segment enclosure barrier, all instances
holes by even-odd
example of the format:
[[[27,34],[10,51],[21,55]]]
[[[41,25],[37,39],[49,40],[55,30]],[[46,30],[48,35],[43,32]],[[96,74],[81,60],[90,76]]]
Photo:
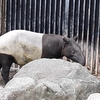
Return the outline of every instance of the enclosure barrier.
[[[1,10],[1,35],[4,34],[4,33],[14,29],[23,29],[32,31],[39,32],[46,34],[52,34],[67,35],[68,37],[72,37],[76,35],[80,36],[79,37],[78,41],[86,57],[86,66],[90,71],[92,73],[96,74],[96,75],[100,73],[99,69],[100,65],[100,61],[99,63],[100,58],[100,54],[99,50],[100,44],[100,0],[0,0],[2,1]]]

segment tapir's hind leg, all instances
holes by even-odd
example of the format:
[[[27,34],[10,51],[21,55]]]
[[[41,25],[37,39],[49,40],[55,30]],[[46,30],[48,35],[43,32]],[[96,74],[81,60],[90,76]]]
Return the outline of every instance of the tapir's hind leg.
[[[3,65],[2,69],[1,74],[5,83],[6,84],[9,80],[9,75],[10,65]]]
[[[2,65],[2,69],[1,74],[3,78],[3,80],[5,81],[5,85],[9,80],[9,74],[10,68],[12,64],[15,60],[14,61],[14,57],[10,56],[12,55],[0,54],[0,62]]]

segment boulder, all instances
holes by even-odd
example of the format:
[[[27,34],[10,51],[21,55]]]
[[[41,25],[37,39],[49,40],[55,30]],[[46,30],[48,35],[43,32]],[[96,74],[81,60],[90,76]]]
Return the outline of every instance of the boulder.
[[[100,93],[94,93],[90,95],[89,96],[87,100],[100,100]]]
[[[1,87],[0,85],[0,90],[3,89],[2,85]]]
[[[31,62],[22,67],[19,71],[13,78],[13,79],[8,82],[3,90],[5,92],[1,93],[5,99],[2,100],[86,100],[90,94],[100,92],[100,81],[94,76],[90,74],[88,70],[84,67],[77,63],[68,62],[60,59],[39,59]],[[9,93],[5,95],[3,94],[7,92],[5,91],[9,91]]]

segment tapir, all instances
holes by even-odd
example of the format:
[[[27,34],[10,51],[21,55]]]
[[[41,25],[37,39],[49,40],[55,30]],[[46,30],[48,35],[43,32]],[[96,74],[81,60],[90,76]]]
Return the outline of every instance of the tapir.
[[[85,63],[85,58],[84,54],[81,49],[77,42],[76,44],[77,36],[73,38],[69,38],[66,36],[57,35],[51,34],[45,34],[33,32],[25,30],[14,30],[10,31],[1,36],[0,37],[0,70],[2,67],[1,74],[6,84],[9,80],[9,74],[10,68],[13,62],[14,63],[15,63],[21,66],[22,66],[33,60],[43,58],[62,58],[64,56],[82,65],[86,64]]]

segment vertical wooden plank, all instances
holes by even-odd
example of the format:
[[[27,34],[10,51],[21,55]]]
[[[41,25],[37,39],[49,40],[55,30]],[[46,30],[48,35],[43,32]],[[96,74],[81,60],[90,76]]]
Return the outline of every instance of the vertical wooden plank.
[[[89,8],[90,10],[89,6],[90,2],[89,1],[91,0],[85,0],[85,9],[84,22],[84,40],[86,41],[88,35],[87,34],[88,29],[89,17]]]
[[[42,25],[43,29],[43,33],[46,33],[46,28],[45,30],[46,24],[46,5],[47,7],[46,3],[47,5],[47,0],[44,0],[43,3],[44,3],[44,7],[42,8],[43,10],[42,9],[43,14],[42,12],[43,19],[42,21],[43,23],[43,27]]]
[[[95,68],[95,75],[98,75],[98,65],[99,59],[98,61],[99,48],[99,23],[100,25],[99,20],[99,14],[100,6],[99,8],[100,2],[100,0],[96,0],[95,13],[95,21],[94,34],[94,48],[96,48],[95,52],[96,50],[96,55],[95,59],[96,57]]]
[[[32,1],[30,0],[29,9],[29,31],[31,31],[31,13],[32,5]]]
[[[48,34],[49,24],[49,0],[46,0],[46,10],[45,23],[45,34]]]
[[[26,3],[26,25],[25,29],[28,30],[30,30],[30,13],[31,15],[30,10],[31,12],[30,7],[30,0],[27,0]]]
[[[46,4],[47,0],[44,0],[44,15],[43,13],[44,19],[43,17],[44,28],[43,33],[47,33],[45,31],[46,23],[45,18],[46,20],[46,7],[47,5]]]
[[[89,58],[88,60],[89,56],[89,25],[90,11],[90,0],[86,0],[85,5],[85,14],[84,27],[84,42],[86,42],[86,48],[85,46],[86,54],[86,66],[88,69],[89,64],[88,63]]]
[[[93,22],[94,20],[93,20],[94,19],[94,2],[95,2],[94,0],[91,0],[91,4],[90,4],[89,40],[91,44],[91,41],[92,41],[92,37],[94,34],[93,34],[93,25],[95,25],[93,24],[94,22]],[[92,35],[93,34],[93,35]]]
[[[57,0],[52,0],[52,4],[51,15],[51,33],[54,34],[56,33],[55,28],[56,28],[55,24],[56,26],[55,20],[56,22],[56,4]]]
[[[94,61],[94,49],[93,51],[94,47],[93,49],[94,39],[94,29],[93,31],[94,25],[94,16],[95,10],[94,12],[95,5],[95,1],[93,0],[91,0],[91,4],[90,13],[90,18],[89,31],[89,40],[91,44],[90,43],[91,47],[91,59],[90,63],[92,63],[90,65],[91,69],[90,67],[90,72],[93,73]]]
[[[6,31],[7,18],[6,20],[7,17],[7,0],[5,0],[5,33]]]
[[[2,0],[0,0],[0,37],[2,33],[1,32],[1,26],[2,22],[1,24],[2,12]],[[5,16],[4,15],[4,17],[5,17]]]
[[[85,0],[83,0],[82,5],[82,9],[80,6],[80,10],[82,13],[82,17],[80,12],[80,19],[78,19],[82,21],[82,26],[79,22],[79,25],[81,25],[82,32],[81,35],[82,36],[81,39],[81,49],[84,53],[84,42],[83,44],[84,39],[83,41],[84,35],[84,23],[85,15],[84,17],[85,13]],[[80,26],[79,28],[79,34],[80,32]],[[80,33],[79,36],[80,38]],[[81,7],[81,4],[80,5]]]
[[[76,36],[78,33],[78,21],[79,9],[79,0],[75,0],[75,4],[74,13],[74,28],[73,33],[74,31],[73,35]]]
[[[25,29],[26,27],[26,0],[21,0],[21,29]]]
[[[80,45],[81,40],[79,34],[79,26],[80,28],[79,23],[80,19],[79,21],[80,17],[80,4],[81,0],[78,0],[78,6],[77,10],[78,8],[77,19],[78,19],[77,22],[77,31],[78,41],[77,41],[79,44]]]
[[[54,0],[53,4],[54,2],[54,7],[53,12],[54,10],[53,15],[53,20],[52,18],[53,22],[53,34],[56,34],[56,8],[57,0]]]
[[[20,29],[20,0],[17,0],[16,3],[16,29]]]
[[[16,0],[12,0],[11,6],[12,4],[11,17],[11,30],[17,29],[16,28]]]
[[[36,30],[36,7],[37,3],[36,0],[34,2],[35,6],[34,4],[34,28],[33,28],[35,32]]]
[[[42,0],[40,0],[39,3],[39,32],[41,32],[41,6]]]
[[[11,4],[12,0],[7,0],[7,4],[6,13],[6,32],[10,31],[11,29]]]
[[[82,0],[80,1],[80,5],[79,18],[79,37],[82,41],[82,37],[83,33],[82,35],[83,25],[83,17],[84,13],[83,15],[84,5],[84,0]]]
[[[54,0],[52,0],[52,2],[51,7],[52,5],[51,12],[51,32],[53,35],[53,30],[54,24],[53,26],[54,19],[53,21],[54,17]]]
[[[58,32],[59,28],[59,21],[60,15],[59,17],[60,7],[60,0],[57,0],[57,2],[56,7],[57,5],[56,14],[56,30],[55,28],[56,32],[55,34],[59,34],[58,33],[60,34],[60,32]]]
[[[5,0],[1,0],[3,1],[0,1],[1,3],[0,8],[1,6],[0,10],[1,10],[0,16],[1,20],[0,18],[0,22],[1,28],[0,26],[1,30],[0,28],[1,32],[0,31],[1,34],[0,35],[4,34],[5,32]]]
[[[20,29],[21,27],[21,23],[20,25],[21,21],[21,4],[20,0],[17,0],[16,3],[16,29]]]
[[[61,23],[62,25],[61,20],[61,10],[62,12],[61,8],[62,4],[62,0],[57,0],[60,1],[56,4],[58,4],[57,7],[57,19],[56,24],[57,28],[56,26],[57,35],[58,33],[60,36],[61,32]]]
[[[25,5],[24,7],[25,3],[24,0],[21,0],[21,29],[24,29],[24,9]]]
[[[31,29],[32,31],[36,31],[36,2],[37,4],[36,0],[31,0]]]
[[[46,23],[45,30],[46,34],[50,34],[50,32],[51,26],[50,28],[51,20],[51,0],[47,0],[46,5],[47,5],[46,8]]]
[[[69,8],[69,0],[65,0],[65,13],[64,18],[65,16],[65,23],[64,21],[65,27],[65,32],[63,32],[63,36],[64,35],[68,36],[68,20]],[[62,12],[62,11],[61,10],[61,12]],[[62,19],[61,18],[61,20],[62,20]],[[62,26],[62,25],[61,24],[61,26]]]
[[[39,8],[40,0],[35,1],[37,2],[36,5],[36,32],[39,32]]]
[[[94,29],[94,46],[96,46],[96,42],[98,35],[98,29],[99,17],[99,2],[100,1],[96,0],[95,9],[95,16],[94,20],[95,18]]]
[[[65,8],[66,4],[66,0],[62,0],[61,11],[61,20],[60,31],[60,35],[64,35],[62,34],[65,33],[66,28],[65,24],[66,26],[66,21],[65,23],[66,19],[65,17],[66,15],[65,10],[66,12]]]
[[[45,0],[42,0],[42,1],[41,5],[42,3],[41,10],[41,31],[43,34],[44,26],[44,19],[43,21],[44,17],[44,10],[45,4]]]
[[[31,16],[30,27],[30,31],[33,31],[33,21],[34,17],[33,19],[34,14],[34,10],[32,9],[34,9],[34,5],[33,0],[31,0],[31,7],[30,11],[31,13],[30,18]]]
[[[24,22],[24,29],[26,29],[26,8],[27,0],[24,0],[24,10],[23,8],[24,12],[24,18],[23,16]]]
[[[47,0],[42,0],[41,13],[41,31],[42,33],[46,33],[46,18],[47,14],[46,16],[47,8]],[[49,23],[48,22],[48,24],[49,24]]]
[[[73,27],[72,22],[73,24],[73,0],[70,0],[69,3],[69,10],[68,23],[68,37],[72,37],[72,33]]]
[[[49,35],[51,32],[51,6],[52,0],[49,0],[49,18],[48,25],[49,23],[48,30]]]
[[[59,5],[59,21],[58,30],[58,34],[61,35],[61,23],[62,25],[61,20],[61,10],[62,12],[61,8],[63,5],[62,4],[62,0],[58,1],[60,2]],[[65,20],[65,4],[64,6],[64,22]],[[65,21],[64,23],[64,29],[65,29]],[[66,1],[64,3],[67,1],[63,0]],[[64,31],[64,30],[63,30],[63,31]]]

